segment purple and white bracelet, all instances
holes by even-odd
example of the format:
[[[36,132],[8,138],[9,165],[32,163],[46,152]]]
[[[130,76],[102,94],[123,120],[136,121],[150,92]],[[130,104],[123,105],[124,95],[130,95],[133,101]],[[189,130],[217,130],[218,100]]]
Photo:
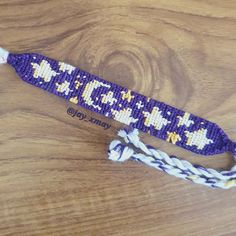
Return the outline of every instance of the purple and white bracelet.
[[[54,60],[39,54],[33,53],[14,54],[0,48],[0,64],[7,63],[13,67],[21,79],[35,86],[45,90],[51,93],[64,98],[75,104],[120,122],[128,126],[130,131],[124,130],[119,133],[125,140],[126,144],[123,144],[119,141],[113,141],[109,150],[109,158],[118,161],[122,161],[131,157],[170,174],[199,183],[214,187],[228,188],[236,185],[236,168],[229,171],[221,172],[199,166],[193,165],[186,161],[180,161],[176,157],[172,157],[141,142],[138,137],[138,130],[142,131],[158,138],[165,140],[195,153],[207,156],[227,152],[231,152],[236,158],[236,143],[230,140],[226,134],[218,125],[207,120],[148,97],[111,82],[106,81],[94,75],[68,64]],[[133,149],[127,144],[136,146],[143,153],[135,153]]]

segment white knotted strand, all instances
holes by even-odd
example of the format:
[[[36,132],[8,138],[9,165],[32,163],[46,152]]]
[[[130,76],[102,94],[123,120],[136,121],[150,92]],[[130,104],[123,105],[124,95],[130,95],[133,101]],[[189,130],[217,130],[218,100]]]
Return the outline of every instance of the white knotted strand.
[[[7,63],[8,55],[9,57],[9,52],[4,49],[0,47],[0,64],[6,64]]]
[[[118,140],[114,140],[111,144],[109,151],[109,159],[114,161],[118,161],[121,162],[129,159],[130,158],[139,162],[147,164],[149,166],[153,167],[157,169],[165,172],[176,177],[188,180],[192,180],[193,182],[206,185],[210,187],[213,187],[211,182],[207,182],[206,179],[199,176],[195,178],[190,178],[193,176],[188,174],[182,173],[182,170],[172,166],[162,161],[161,158],[155,157],[155,158],[151,156],[142,154],[143,153],[136,153],[130,148],[129,148],[124,144],[123,144]],[[112,146],[116,148],[112,150]],[[214,183],[216,182],[215,180]]]
[[[138,135],[139,133],[137,129],[130,132],[125,131],[127,130],[122,130],[118,132],[118,135],[124,139],[127,143],[131,143],[132,144],[136,147],[141,149],[144,152],[149,155],[151,155],[157,152],[161,154],[161,155],[165,161],[171,165],[175,165],[181,169],[191,169],[192,172],[199,175],[201,174],[207,176],[205,177],[211,178],[215,177],[224,180],[228,180],[234,178],[236,178],[236,166],[235,166],[229,171],[222,171],[220,172],[214,169],[208,168],[197,166],[197,167],[193,165],[189,162],[184,160],[179,160],[178,158],[174,157],[170,157],[165,153],[159,150],[155,150],[155,148],[149,145],[149,146],[145,145],[139,138]]]
[[[134,150],[125,145],[122,145],[122,144],[120,140],[114,140],[110,143],[109,148],[109,153],[108,151],[109,156],[109,159],[118,162],[123,162],[129,159],[130,158],[134,155]]]
[[[144,144],[140,139],[138,135],[139,135],[139,133],[137,129],[134,130],[130,132],[129,132],[125,130],[121,130],[118,132],[118,136],[122,137],[125,141],[127,143],[133,144],[135,147],[140,149],[145,153],[149,155],[158,155],[157,152],[160,154],[161,158],[162,158],[169,164],[173,166],[175,165],[179,168],[183,170],[191,169],[191,171],[195,174],[200,175],[204,175],[209,178],[213,178],[215,177],[224,180],[233,179],[231,178],[236,178],[236,166],[235,166],[229,171],[224,171],[220,172],[210,168],[206,168],[204,167],[198,168],[193,165],[189,162],[184,160],[179,160],[179,159],[175,157],[171,157],[165,153],[159,150],[157,150],[153,147],[149,145]]]
[[[127,144],[132,144],[146,154],[136,152],[130,147],[121,143],[118,139],[112,142],[109,147],[109,159],[116,161],[123,161],[127,160],[131,158],[137,161],[144,163],[157,169],[179,178],[190,180],[196,183],[205,185],[211,187],[217,187],[221,188],[226,189],[236,186],[236,169],[235,165],[230,171],[224,171],[220,172],[216,170],[196,165],[193,165],[189,162],[185,160],[179,160],[178,158],[169,156],[165,153],[141,142],[138,135],[139,133],[137,129],[130,132],[123,130],[119,131],[118,135],[124,139]]]

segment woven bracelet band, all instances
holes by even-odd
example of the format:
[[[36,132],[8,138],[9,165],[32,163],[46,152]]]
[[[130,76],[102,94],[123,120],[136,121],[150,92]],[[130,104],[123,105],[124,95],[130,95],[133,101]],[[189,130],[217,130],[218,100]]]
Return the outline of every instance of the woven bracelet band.
[[[57,61],[41,55],[34,53],[14,54],[0,48],[0,64],[7,63],[13,67],[22,80],[56,95],[64,98],[87,109],[116,120],[131,127],[172,143],[195,153],[203,155],[212,155],[225,152],[230,152],[236,155],[236,143],[231,141],[222,129],[217,125],[207,120],[148,97],[111,82],[106,81],[98,77],[66,63]]]

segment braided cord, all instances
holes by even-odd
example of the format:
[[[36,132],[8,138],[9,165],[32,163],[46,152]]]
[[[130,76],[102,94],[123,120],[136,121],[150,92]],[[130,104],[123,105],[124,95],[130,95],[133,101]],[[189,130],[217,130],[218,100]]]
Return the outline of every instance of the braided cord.
[[[205,185],[209,187],[227,189],[236,186],[236,164],[232,169],[228,171],[218,171],[214,169],[210,168],[206,168],[202,166],[191,163],[185,160],[181,160],[174,156],[170,156],[164,152],[161,151],[149,145],[144,144],[140,139],[138,130],[136,129],[129,132],[126,130],[120,130],[118,134],[125,142],[124,144],[119,140],[112,141],[109,147],[109,159],[115,161],[124,162],[130,158],[134,160],[148,165],[157,169],[165,172],[169,174],[183,179],[190,180],[195,183]],[[133,146],[141,152],[136,151],[130,146]]]

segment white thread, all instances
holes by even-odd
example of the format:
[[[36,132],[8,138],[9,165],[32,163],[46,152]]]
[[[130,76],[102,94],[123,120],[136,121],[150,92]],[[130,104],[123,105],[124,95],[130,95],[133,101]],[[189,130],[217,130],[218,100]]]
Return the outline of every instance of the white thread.
[[[133,149],[132,149],[127,146],[126,145],[122,151],[121,148],[121,142],[119,140],[116,140],[112,141],[109,147],[109,159],[115,161],[123,162],[129,159],[134,153]]]
[[[126,144],[122,144],[119,140],[112,141],[109,147],[109,159],[114,161],[118,161],[120,162],[125,161],[131,158],[135,160],[146,164],[157,169],[182,179],[191,180],[196,183],[205,185],[211,187],[216,187],[226,189],[236,186],[236,164],[232,169],[228,171],[219,171],[209,168],[205,168],[201,166],[196,166],[185,160],[180,160],[175,157],[171,157],[165,153],[161,151],[150,146],[145,145],[139,138],[138,134],[140,133],[135,129],[129,133],[125,130],[120,130],[118,133],[119,136],[123,138]],[[128,144],[133,146],[143,152],[136,152],[130,147],[127,146]]]
[[[7,63],[7,59],[9,54],[9,52],[4,49],[0,47],[0,64],[3,64]]]

